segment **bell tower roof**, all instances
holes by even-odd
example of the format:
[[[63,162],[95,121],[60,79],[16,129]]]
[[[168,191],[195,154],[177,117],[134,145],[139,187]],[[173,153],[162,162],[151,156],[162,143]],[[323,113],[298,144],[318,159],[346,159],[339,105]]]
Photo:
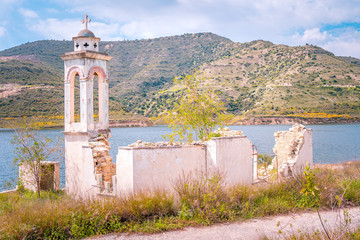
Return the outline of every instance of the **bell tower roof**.
[[[84,18],[81,22],[85,25],[85,28],[79,32],[77,36],[72,38],[72,39],[74,43],[74,50],[75,52],[82,51],[94,51],[98,52],[99,50],[99,46],[100,38],[95,37],[94,33],[88,29],[88,25],[91,21],[91,20],[86,13],[84,16]]]
[[[90,37],[95,38],[95,36],[93,32],[87,29],[84,29],[78,33],[77,37]]]
[[[88,23],[92,22],[91,21],[90,17],[89,19],[87,14],[85,14],[84,17],[85,18],[81,21],[84,25],[85,23],[85,29],[81,30],[78,34],[77,37],[91,37],[95,38],[95,36],[93,32],[88,29]]]

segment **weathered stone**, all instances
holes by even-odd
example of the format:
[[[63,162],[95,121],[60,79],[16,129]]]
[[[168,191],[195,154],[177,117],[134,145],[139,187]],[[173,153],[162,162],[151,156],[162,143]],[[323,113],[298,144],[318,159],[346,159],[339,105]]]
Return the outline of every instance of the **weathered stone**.
[[[288,131],[283,131],[275,132],[275,145],[273,150],[276,155],[269,167],[273,168],[278,169],[278,174],[282,177],[286,177],[292,175],[296,172],[300,171],[305,167],[306,163],[312,165],[313,161],[312,150],[312,137],[311,130],[307,129],[302,125],[298,124],[294,124]]]
[[[216,134],[220,136],[221,137],[239,136],[240,136],[244,135],[242,131],[232,130],[231,130],[227,127],[223,127],[225,128],[220,128],[213,132]]]

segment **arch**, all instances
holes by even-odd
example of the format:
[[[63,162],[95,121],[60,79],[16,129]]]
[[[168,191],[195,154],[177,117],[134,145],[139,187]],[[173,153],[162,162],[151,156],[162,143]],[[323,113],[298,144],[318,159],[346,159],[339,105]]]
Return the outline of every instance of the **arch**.
[[[89,70],[88,75],[88,79],[92,81],[94,80],[94,76],[96,75],[97,76],[98,84],[98,97],[97,95],[98,102],[98,109],[97,114],[98,112],[98,120],[99,122],[103,122],[104,120],[104,112],[106,112],[104,108],[105,107],[104,103],[105,99],[107,96],[104,96],[104,84],[107,80],[107,77],[105,72],[103,68],[99,66],[94,66]],[[96,96],[94,93],[93,96],[93,103],[94,101]],[[96,112],[94,108],[93,109],[94,114]],[[95,87],[94,85],[93,89],[94,91],[94,87]]]
[[[89,70],[88,74],[89,80],[93,80],[95,74],[96,72],[97,76],[102,80],[100,81],[105,81],[107,78],[107,76],[103,68],[99,66],[94,66]]]
[[[76,121],[76,117],[81,117],[79,116],[75,116],[77,111],[80,116],[80,106],[75,107],[75,101],[76,93],[75,93],[77,86],[75,85],[79,84],[78,88],[79,87],[80,87],[80,83],[76,81],[76,76],[78,76],[79,80],[84,78],[84,74],[82,70],[77,66],[73,66],[68,70],[65,84],[66,83],[70,85],[69,100],[70,119],[70,123],[74,123],[78,121]],[[79,89],[77,92],[79,96],[78,96],[80,99],[80,92],[81,90]],[[79,103],[80,105],[80,100]]]
[[[82,69],[77,66],[74,66],[70,68],[67,72],[67,76],[65,81],[66,83],[70,83],[73,78],[77,75],[79,75],[79,78],[82,79],[85,77],[83,72]]]

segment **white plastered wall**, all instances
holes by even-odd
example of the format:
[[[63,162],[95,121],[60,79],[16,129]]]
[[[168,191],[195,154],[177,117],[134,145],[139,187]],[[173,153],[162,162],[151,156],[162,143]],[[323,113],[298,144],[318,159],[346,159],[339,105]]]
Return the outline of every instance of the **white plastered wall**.
[[[304,169],[307,163],[309,166],[313,166],[313,153],[312,134],[312,130],[310,129],[306,129],[306,130],[304,133],[304,142],[299,152],[297,160],[295,164],[294,163],[293,171],[296,173],[301,173]]]
[[[96,186],[97,184],[95,176],[94,162],[91,149],[88,143],[88,133],[65,133],[65,169],[66,191],[68,194],[78,198],[86,199],[90,198],[95,197],[99,190]]]
[[[170,147],[158,147],[142,148],[120,147],[118,152],[116,165],[117,187],[117,193],[118,195],[149,190],[159,189],[164,190],[172,190],[174,182],[181,174],[186,173],[205,170],[205,150],[204,146],[196,145],[190,145],[192,146]]]
[[[173,190],[174,181],[183,174],[208,171],[214,169],[216,169],[225,174],[225,182],[229,184],[251,184],[253,179],[252,143],[244,136],[229,137],[215,138],[204,145],[171,146],[163,147],[119,147],[116,163],[117,189],[117,195],[139,192],[143,190],[150,190],[159,189],[169,191]]]
[[[252,148],[252,144],[249,139],[245,136],[236,136],[234,137],[222,137],[214,138],[207,143],[208,161],[208,168],[215,168],[219,170],[224,174],[226,182],[232,185],[239,184],[251,184],[253,180],[253,173]]]

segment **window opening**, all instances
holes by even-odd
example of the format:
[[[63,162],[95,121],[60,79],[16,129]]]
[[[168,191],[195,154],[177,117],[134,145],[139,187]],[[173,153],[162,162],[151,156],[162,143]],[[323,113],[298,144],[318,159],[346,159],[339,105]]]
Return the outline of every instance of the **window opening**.
[[[71,119],[70,119],[72,123],[75,122],[80,122],[80,83],[79,74],[76,74],[72,80],[71,83]]]
[[[93,114],[94,114],[93,116],[94,122],[99,122],[99,86],[100,82],[99,81],[98,75],[99,74],[95,73],[93,79],[93,107],[94,105]]]

